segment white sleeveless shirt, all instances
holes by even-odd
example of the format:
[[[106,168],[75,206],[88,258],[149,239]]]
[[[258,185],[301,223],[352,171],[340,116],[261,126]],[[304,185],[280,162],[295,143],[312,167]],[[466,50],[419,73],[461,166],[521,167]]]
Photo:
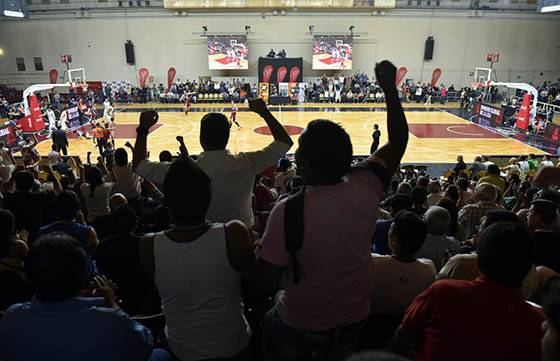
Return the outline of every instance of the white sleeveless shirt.
[[[243,305],[240,284],[240,275],[231,267],[228,258],[225,229],[225,224],[215,223],[201,237],[189,242],[176,242],[167,237],[164,232],[155,234],[154,243],[155,280],[163,305],[163,311],[166,321],[166,333],[169,346],[174,354],[183,361],[231,357],[239,353],[247,346],[250,336],[250,329],[243,315]]]

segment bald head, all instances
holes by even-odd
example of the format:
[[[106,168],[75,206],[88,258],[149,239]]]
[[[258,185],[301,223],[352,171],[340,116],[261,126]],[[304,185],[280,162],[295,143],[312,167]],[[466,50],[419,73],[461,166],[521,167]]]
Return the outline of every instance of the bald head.
[[[117,209],[122,206],[128,204],[126,197],[122,194],[121,193],[117,193],[110,197],[109,204],[110,210],[112,214],[116,209]]]
[[[476,199],[480,201],[495,202],[497,198],[497,194],[496,187],[491,184],[487,183],[482,183],[475,188],[475,193]]]

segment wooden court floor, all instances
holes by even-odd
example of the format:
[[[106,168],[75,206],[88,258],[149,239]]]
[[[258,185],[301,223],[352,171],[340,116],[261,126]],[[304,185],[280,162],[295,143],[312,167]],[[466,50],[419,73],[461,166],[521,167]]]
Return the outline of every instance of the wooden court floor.
[[[465,156],[465,162],[471,162],[475,156],[484,154],[493,155],[546,154],[541,151],[516,140],[503,137],[469,122],[442,109],[433,108],[426,111],[415,111],[411,108],[405,110],[410,129],[409,144],[403,161],[409,163],[454,163],[458,154]],[[341,124],[351,136],[355,155],[364,155],[369,152],[373,124],[378,124],[382,133],[381,145],[387,140],[386,113],[382,108],[375,111],[351,110],[330,107],[326,110],[317,111],[310,107],[300,109],[283,107],[273,113],[281,123],[292,131],[295,144],[289,152],[294,153],[297,143],[297,133],[303,129],[309,121],[320,118],[334,121]],[[205,112],[194,111],[187,115],[172,106],[151,105],[166,111],[161,111],[159,121],[160,127],[152,132],[147,140],[151,159],[156,159],[161,150],[168,150],[174,153],[178,151],[178,145],[175,138],[178,134],[183,136],[191,154],[196,154],[202,151],[199,141],[199,122]],[[234,153],[261,149],[272,141],[272,137],[266,134],[266,124],[258,115],[243,110],[238,113],[237,118],[242,127],[238,130],[235,124],[232,128],[228,149]],[[115,139],[117,147],[122,147],[127,140],[133,142],[135,134],[134,130],[139,118],[140,110],[150,108],[150,105],[120,107],[129,109],[116,113],[116,124]],[[84,157],[88,151],[96,152],[92,140],[71,139],[69,149],[70,154]],[[38,145],[39,152],[46,156],[52,143],[48,140]],[[223,106],[216,104],[214,111],[220,111]],[[224,112],[229,117],[229,108]]]

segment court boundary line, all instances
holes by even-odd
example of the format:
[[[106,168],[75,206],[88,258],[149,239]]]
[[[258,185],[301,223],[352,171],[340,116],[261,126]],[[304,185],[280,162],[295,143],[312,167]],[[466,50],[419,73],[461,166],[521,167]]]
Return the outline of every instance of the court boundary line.
[[[548,155],[552,154],[545,151],[523,142],[517,139],[505,136],[500,133],[492,128],[491,128],[481,125],[475,123],[465,119],[457,115],[451,113],[440,108],[436,108],[440,111],[446,113],[463,120],[464,121],[470,124],[473,124],[481,128],[489,131],[500,136],[505,139],[512,140],[516,142],[520,143],[530,148],[537,150],[538,152],[542,152]]]

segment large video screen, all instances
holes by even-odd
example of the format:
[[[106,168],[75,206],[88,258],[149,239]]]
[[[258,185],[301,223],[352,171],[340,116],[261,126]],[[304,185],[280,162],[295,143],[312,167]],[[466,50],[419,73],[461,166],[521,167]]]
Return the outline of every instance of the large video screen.
[[[352,55],[353,39],[351,35],[320,35],[314,36],[313,45],[313,58],[312,69],[352,69]]]
[[[208,57],[209,69],[215,70],[218,69],[248,69],[248,57],[247,36],[243,35],[216,35],[212,36],[208,36]]]

